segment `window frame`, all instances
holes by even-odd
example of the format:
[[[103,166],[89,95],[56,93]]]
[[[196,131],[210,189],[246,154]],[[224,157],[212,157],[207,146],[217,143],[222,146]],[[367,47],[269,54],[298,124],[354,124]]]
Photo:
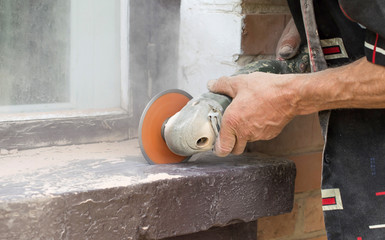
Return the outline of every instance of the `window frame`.
[[[129,0],[120,0],[120,76],[120,108],[116,108],[89,110],[77,110],[55,111],[49,112],[0,114],[0,149],[16,149],[21,150],[42,147],[81,144],[108,141],[121,141],[136,137],[137,125],[133,120],[133,113],[129,75],[129,13]]]
[[[86,110],[73,110],[39,113],[0,114],[0,149],[27,149],[41,147],[82,144],[88,143],[121,141],[138,137],[138,127],[142,111],[153,96],[162,91],[178,87],[178,82],[179,32],[181,0],[153,0],[149,1],[137,0],[119,0],[120,10],[120,108]]]

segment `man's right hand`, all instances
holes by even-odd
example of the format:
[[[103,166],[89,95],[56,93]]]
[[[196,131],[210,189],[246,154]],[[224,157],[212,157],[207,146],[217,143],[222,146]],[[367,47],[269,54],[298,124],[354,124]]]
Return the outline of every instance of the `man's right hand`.
[[[268,140],[273,138],[278,135],[287,123],[296,115],[295,110],[295,103],[296,97],[287,85],[291,81],[284,75],[258,72],[240,75],[229,77],[222,77],[216,80],[213,80],[208,83],[208,87],[211,92],[224,94],[232,98],[232,102],[227,108],[222,119],[220,132],[215,144],[215,154],[219,156],[225,156],[229,154],[241,154],[245,149],[247,142],[259,140]]]
[[[272,138],[279,134],[283,128],[294,116],[291,92],[285,89],[286,78],[281,75],[256,72],[248,75],[241,75],[230,77],[223,77],[217,80],[209,81],[208,86],[209,90],[213,92],[225,94],[233,98],[233,101],[227,109],[223,117],[220,134],[215,145],[215,153],[220,156],[225,156],[231,153],[236,154],[240,154],[243,152],[247,142],[259,140],[267,140]],[[293,20],[290,20],[282,34],[278,44],[276,53],[277,59],[289,59],[296,55],[301,42],[300,36],[297,30]]]

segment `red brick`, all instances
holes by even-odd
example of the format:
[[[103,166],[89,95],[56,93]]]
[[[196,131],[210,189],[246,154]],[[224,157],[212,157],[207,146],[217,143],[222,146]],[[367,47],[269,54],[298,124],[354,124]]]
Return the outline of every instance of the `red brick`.
[[[291,16],[287,14],[257,14],[255,15],[246,15],[244,22],[244,28],[242,36],[242,49],[245,55],[261,55],[259,54],[268,55],[275,54],[275,49],[282,32],[288,21],[290,20]]]
[[[257,240],[265,240],[274,239],[286,236],[290,236],[294,233],[296,222],[298,214],[298,206],[296,203],[291,213],[289,213],[277,216],[269,217],[262,218],[258,220],[258,235]]]
[[[325,236],[314,238],[308,239],[311,240],[327,240],[327,236],[325,234]]]
[[[287,0],[243,0],[241,5],[242,7],[242,13],[245,14],[250,14],[265,13],[263,14],[270,13],[291,13],[287,4]]]
[[[322,152],[314,152],[316,153],[302,154],[304,155],[293,156],[287,157],[291,160],[296,164],[297,174],[295,184],[295,192],[299,193],[300,192],[304,192],[313,190],[320,189],[321,184],[322,162]]]
[[[323,230],[325,229],[324,224],[324,219],[323,215],[322,206],[321,196],[319,193],[318,195],[309,197],[305,200],[304,217],[304,232],[306,233]]]
[[[276,138],[266,141],[258,141],[249,143],[247,150],[251,152],[259,152],[271,155],[290,156],[307,153],[311,152],[322,151],[324,143],[322,138],[320,125],[319,123],[318,114],[314,114],[299,116],[295,117],[283,130]]]
[[[285,0],[244,0],[241,2],[246,3],[262,3],[270,5],[287,5],[287,1]]]

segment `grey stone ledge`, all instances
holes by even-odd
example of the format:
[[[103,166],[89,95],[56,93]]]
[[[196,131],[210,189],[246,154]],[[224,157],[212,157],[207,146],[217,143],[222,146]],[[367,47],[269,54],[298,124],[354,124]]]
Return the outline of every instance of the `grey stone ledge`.
[[[135,140],[116,143],[108,143],[44,148],[22,151],[0,156],[0,239],[160,239],[204,231],[214,227],[222,227],[237,223],[254,221],[261,217],[281,214],[291,211],[293,203],[295,171],[295,165],[289,160],[264,156],[233,156],[225,158],[218,158],[211,153],[201,154],[188,163],[167,165],[148,165],[141,155]]]

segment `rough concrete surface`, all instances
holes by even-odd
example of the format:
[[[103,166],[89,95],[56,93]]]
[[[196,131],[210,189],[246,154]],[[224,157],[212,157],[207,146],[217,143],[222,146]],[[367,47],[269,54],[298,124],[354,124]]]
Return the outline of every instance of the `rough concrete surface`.
[[[295,165],[288,160],[262,156],[233,156],[226,158],[219,158],[210,153],[196,156],[188,163],[169,165],[148,165],[139,152],[136,140],[116,143],[108,143],[45,148],[15,152],[0,156],[0,239],[158,239],[200,232],[215,227],[220,227],[242,222],[250,222],[262,217],[288,212],[292,209],[295,172]]]

